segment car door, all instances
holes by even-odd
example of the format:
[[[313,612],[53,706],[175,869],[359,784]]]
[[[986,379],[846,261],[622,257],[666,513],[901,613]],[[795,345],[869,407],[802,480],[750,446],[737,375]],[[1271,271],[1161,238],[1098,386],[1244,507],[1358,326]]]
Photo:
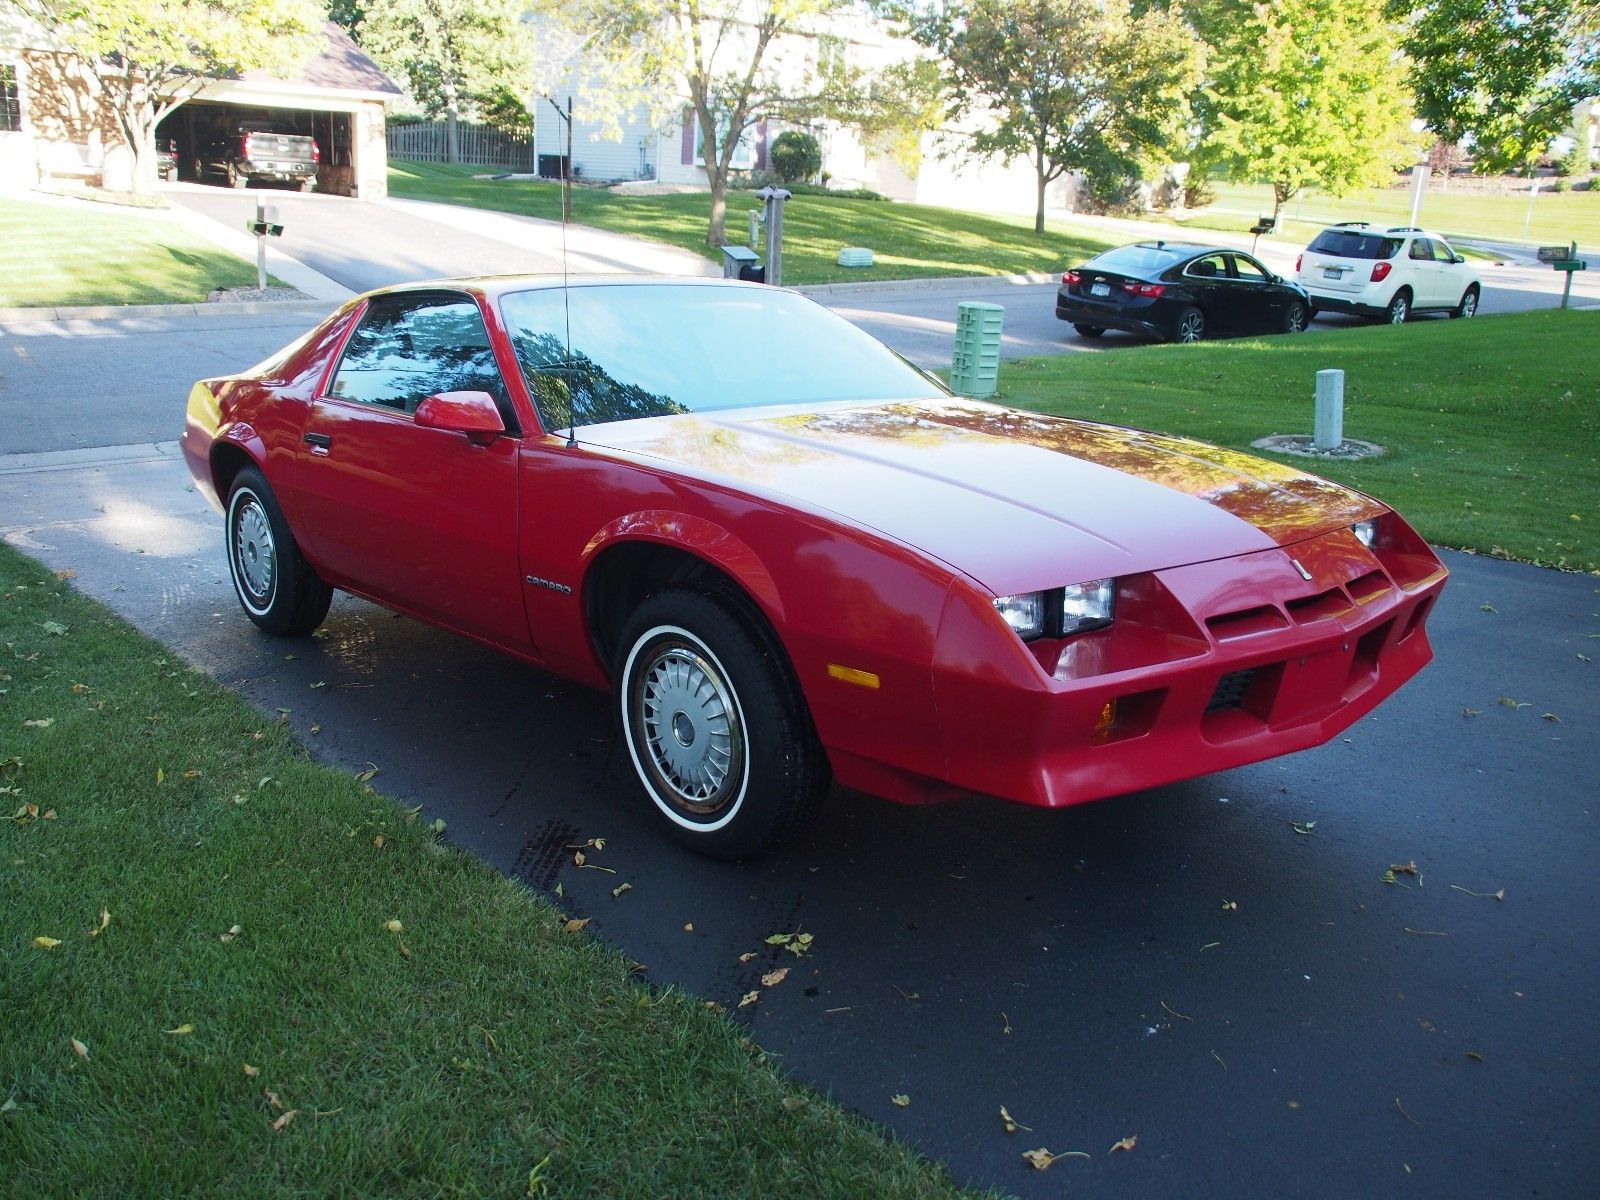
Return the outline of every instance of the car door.
[[[1442,279],[1443,267],[1436,259],[1433,239],[1419,236],[1414,238],[1408,251],[1408,267],[1412,270],[1413,308],[1436,307],[1443,302],[1444,283]]]
[[[461,293],[405,293],[371,300],[306,420],[297,462],[302,509],[308,517],[296,531],[332,582],[461,631],[522,651],[532,648],[521,593],[516,536],[518,429],[502,371],[475,300]],[[509,433],[484,445],[455,432],[418,426],[412,417],[419,403],[429,395],[456,390],[480,390],[494,395]]]
[[[1236,252],[1230,256],[1233,269],[1229,279],[1237,291],[1235,306],[1240,322],[1237,331],[1255,333],[1276,332],[1284,328],[1287,293],[1274,282],[1275,277],[1260,263],[1248,255]]]
[[[1186,264],[1182,273],[1183,283],[1205,316],[1209,335],[1236,332],[1238,317],[1234,302],[1238,298],[1230,288],[1229,271],[1226,254],[1219,252],[1201,256]]]
[[[1456,251],[1442,238],[1432,238],[1441,287],[1440,305],[1453,307],[1459,302],[1473,278],[1472,266],[1464,259],[1458,263]]]

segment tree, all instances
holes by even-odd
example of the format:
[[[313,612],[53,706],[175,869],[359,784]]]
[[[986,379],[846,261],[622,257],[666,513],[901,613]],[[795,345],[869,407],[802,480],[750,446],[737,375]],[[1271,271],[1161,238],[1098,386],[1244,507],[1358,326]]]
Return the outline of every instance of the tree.
[[[1100,175],[1136,175],[1140,158],[1165,149],[1180,137],[1188,116],[1186,96],[1199,80],[1203,49],[1191,29],[1175,14],[1154,9],[1134,18],[1127,0],[971,0],[962,6],[931,10],[911,24],[913,35],[945,56],[952,122],[972,121],[967,143],[976,153],[1029,158],[1035,170],[1037,187],[1035,232],[1043,233],[1047,184],[1074,169]]]
[[[796,129],[783,131],[772,141],[769,152],[769,161],[781,182],[812,181],[820,171],[822,166],[821,147],[816,137],[809,133]]]
[[[459,160],[458,123],[465,109],[477,111],[508,91],[518,97],[527,94],[533,54],[533,29],[521,19],[526,6],[516,0],[369,0],[350,13],[359,24],[360,43],[385,69],[405,78],[409,92],[431,116],[445,118],[447,161]]]
[[[114,114],[122,137],[134,157],[133,189],[140,194],[153,190],[156,160],[154,134],[159,122],[217,78],[259,69],[288,75],[319,47],[325,16],[318,0],[163,0],[158,4],[143,0],[0,0],[0,6],[10,6],[42,24],[62,49],[97,67],[100,99]]]
[[[1271,4],[1238,4],[1230,20],[1216,22],[1213,67],[1199,100],[1205,139],[1197,154],[1197,167],[1220,166],[1231,178],[1272,183],[1276,218],[1286,202],[1308,185],[1336,194],[1388,182],[1396,169],[1418,160],[1419,140],[1410,132],[1411,108],[1405,89],[1396,83],[1397,36],[1385,18],[1381,0],[1278,0]]]
[[[1410,79],[1419,115],[1440,138],[1449,142],[1472,141],[1478,170],[1511,170],[1529,168],[1571,121],[1574,104],[1600,91],[1600,4],[1593,0],[1393,0],[1392,10],[1404,23],[1403,43],[1410,60]]]
[[[587,97],[594,106],[589,116],[602,118],[623,106],[643,102],[667,119],[693,121],[711,195],[706,244],[724,245],[727,193],[739,144],[769,117],[801,123],[829,117],[854,123],[871,103],[872,96],[848,61],[843,41],[828,37],[830,18],[855,6],[852,0],[569,0],[560,4],[547,0],[546,20],[586,33],[584,65],[590,77]]]

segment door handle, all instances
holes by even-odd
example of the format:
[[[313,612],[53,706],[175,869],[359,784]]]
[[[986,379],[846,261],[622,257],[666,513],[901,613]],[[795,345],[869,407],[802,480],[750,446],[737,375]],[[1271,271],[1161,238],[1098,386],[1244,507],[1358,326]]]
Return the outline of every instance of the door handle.
[[[311,451],[312,455],[324,456],[329,453],[332,440],[331,435],[307,432],[303,436],[304,442],[312,447]]]

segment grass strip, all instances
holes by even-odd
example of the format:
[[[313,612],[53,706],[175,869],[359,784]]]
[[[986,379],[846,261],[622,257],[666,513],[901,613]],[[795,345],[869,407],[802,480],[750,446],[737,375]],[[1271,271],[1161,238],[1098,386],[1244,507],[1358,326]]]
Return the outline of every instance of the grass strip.
[[[1352,461],[1276,457],[1369,492],[1393,506],[1436,544],[1568,569],[1600,569],[1600,356],[1600,312],[1550,310],[1462,321],[1440,320],[1185,346],[1150,346],[1102,354],[1072,354],[1002,364],[999,402],[1055,413],[1175,433],[1250,451],[1251,440],[1273,434],[1311,433],[1315,372],[1327,367],[1346,371],[1345,436],[1380,443],[1388,452],[1380,458]]]
[[[622,957],[582,932],[568,932],[556,907],[452,848],[350,774],[314,763],[291,735],[26,557],[0,545],[0,1086],[0,1194],[35,1197],[362,1195],[407,1196],[958,1196],[944,1172],[837,1106],[786,1081],[732,1022],[678,991],[645,988]]]
[[[166,217],[116,212],[104,204],[45,202],[10,196],[0,198],[0,307],[42,307],[203,302],[210,291],[222,287],[255,287],[254,266],[207,243]]]
[[[1087,231],[1052,230],[1041,236],[1033,233],[1031,218],[984,215],[928,206],[805,194],[796,196],[785,205],[783,275],[785,284],[877,281],[933,277],[1057,271],[1129,239]],[[720,263],[720,253],[708,251],[705,240],[710,204],[709,193],[645,196],[616,194],[601,188],[577,187],[573,189],[572,219],[576,223],[666,242]],[[561,219],[559,183],[471,178],[483,169],[391,160],[389,171],[390,194],[401,198],[441,202],[555,220]],[[733,242],[744,242],[749,209],[761,207],[751,192],[732,192],[728,197],[727,232]],[[838,267],[837,252],[848,245],[874,249],[875,266],[857,269]]]

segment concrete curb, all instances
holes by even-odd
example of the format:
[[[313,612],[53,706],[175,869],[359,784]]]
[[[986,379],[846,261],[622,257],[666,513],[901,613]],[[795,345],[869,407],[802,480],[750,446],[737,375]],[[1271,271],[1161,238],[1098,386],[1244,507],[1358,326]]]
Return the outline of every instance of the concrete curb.
[[[180,445],[176,440],[163,442],[94,447],[57,451],[21,453],[0,456],[0,476],[84,469],[160,460],[174,460],[179,457]]]
[[[337,306],[336,302],[321,300],[269,302],[229,302],[156,305],[97,306],[0,309],[0,324],[77,320],[154,318],[188,316],[245,316],[278,313],[289,315],[322,315],[332,312]]]

